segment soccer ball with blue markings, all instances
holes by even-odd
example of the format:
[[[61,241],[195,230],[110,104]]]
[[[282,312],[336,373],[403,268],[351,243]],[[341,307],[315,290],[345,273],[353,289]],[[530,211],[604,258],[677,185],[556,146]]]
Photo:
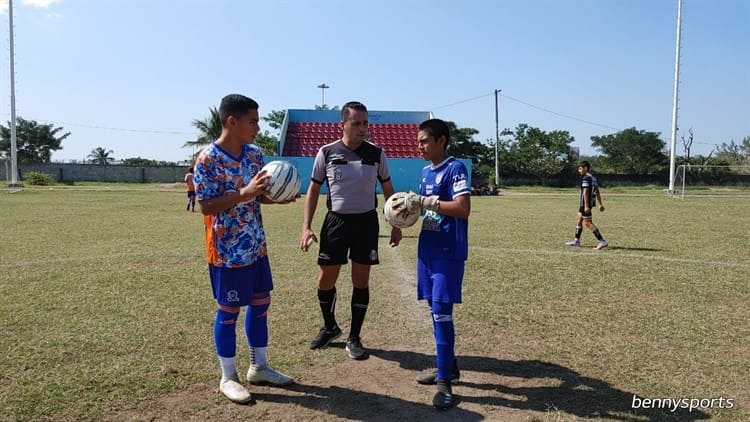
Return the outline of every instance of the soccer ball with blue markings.
[[[268,187],[264,195],[268,198],[275,202],[286,202],[296,197],[299,193],[301,182],[298,170],[288,161],[275,160],[266,164],[262,169],[266,171],[270,176],[267,182]]]

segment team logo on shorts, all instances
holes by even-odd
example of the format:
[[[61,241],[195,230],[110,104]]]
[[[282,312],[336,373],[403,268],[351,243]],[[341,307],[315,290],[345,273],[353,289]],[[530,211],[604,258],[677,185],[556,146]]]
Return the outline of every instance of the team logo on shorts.
[[[235,290],[231,290],[227,292],[227,301],[230,302],[238,302],[239,300],[238,292]]]
[[[370,259],[371,261],[375,261],[378,260],[378,255],[376,250],[371,250],[370,255]]]

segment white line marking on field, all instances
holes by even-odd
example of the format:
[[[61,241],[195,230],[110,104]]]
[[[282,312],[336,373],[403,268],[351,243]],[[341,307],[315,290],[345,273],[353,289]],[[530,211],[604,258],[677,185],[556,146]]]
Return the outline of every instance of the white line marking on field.
[[[512,253],[532,254],[541,255],[557,255],[582,256],[593,256],[602,257],[606,259],[629,258],[645,259],[672,262],[688,263],[717,266],[725,266],[746,268],[750,268],[750,263],[744,263],[740,262],[685,258],[629,253],[612,252],[607,250],[588,253],[586,251],[566,250],[521,249],[519,248],[509,248],[497,247],[493,248],[483,247],[474,247],[470,246],[470,251],[478,251],[493,252],[502,251]]]

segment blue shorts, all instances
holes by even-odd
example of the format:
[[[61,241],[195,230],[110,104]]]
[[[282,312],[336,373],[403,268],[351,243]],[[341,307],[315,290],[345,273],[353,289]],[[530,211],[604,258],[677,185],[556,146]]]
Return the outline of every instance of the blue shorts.
[[[245,267],[235,268],[218,267],[209,264],[209,274],[214,297],[219,304],[232,307],[248,306],[252,299],[253,293],[269,292],[273,289],[273,285],[271,271],[269,261],[267,256],[258,259],[255,263]]]
[[[462,260],[444,260],[423,258],[417,257],[417,296],[418,300],[429,300],[446,303],[462,303],[462,286],[465,262]]]

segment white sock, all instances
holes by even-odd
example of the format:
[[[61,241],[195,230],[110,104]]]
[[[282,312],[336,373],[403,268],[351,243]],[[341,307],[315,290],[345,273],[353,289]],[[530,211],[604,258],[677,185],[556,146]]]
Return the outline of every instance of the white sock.
[[[225,378],[235,378],[237,375],[236,365],[236,361],[235,357],[225,357],[219,356],[219,359],[222,372],[222,376]]]
[[[267,347],[250,347],[250,356],[251,364],[255,366],[262,367],[268,365],[267,356]]]

